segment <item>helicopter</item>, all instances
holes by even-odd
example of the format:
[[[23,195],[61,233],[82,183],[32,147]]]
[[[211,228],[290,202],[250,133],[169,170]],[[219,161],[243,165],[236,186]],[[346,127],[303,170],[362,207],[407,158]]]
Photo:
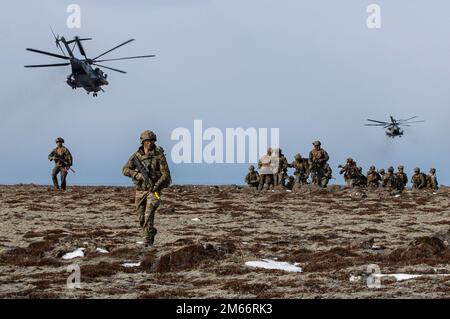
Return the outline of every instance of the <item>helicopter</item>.
[[[107,80],[108,75],[99,68],[107,69],[125,74],[125,71],[99,64],[101,62],[120,60],[155,57],[155,55],[147,55],[127,57],[107,59],[98,59],[105,55],[135,40],[133,39],[128,40],[93,58],[88,58],[81,42],[92,40],[92,38],[82,38],[75,36],[73,40],[67,40],[63,37],[59,37],[51,30],[54,37],[56,45],[61,51],[62,55],[35,49],[28,48],[25,50],[66,60],[68,61],[64,63],[33,65],[25,65],[26,68],[55,67],[66,66],[70,65],[72,73],[67,78],[66,82],[72,89],[81,88],[85,89],[87,93],[93,92],[93,96],[96,97],[99,91],[105,92],[102,87],[109,84]],[[74,54],[75,46],[77,46],[80,53],[84,58],[77,58]],[[61,43],[64,45],[65,51],[61,45]],[[74,44],[72,48],[69,45]]]
[[[417,116],[414,116],[407,119],[402,119],[398,120],[394,119],[392,115],[390,117],[390,123],[388,122],[379,121],[370,119],[367,119],[368,121],[373,123],[365,124],[365,126],[379,126],[387,129],[385,132],[388,137],[393,138],[398,137],[402,137],[404,133],[404,131],[399,127],[402,126],[412,126],[409,124],[415,123],[426,122],[424,121],[410,121],[417,118]]]

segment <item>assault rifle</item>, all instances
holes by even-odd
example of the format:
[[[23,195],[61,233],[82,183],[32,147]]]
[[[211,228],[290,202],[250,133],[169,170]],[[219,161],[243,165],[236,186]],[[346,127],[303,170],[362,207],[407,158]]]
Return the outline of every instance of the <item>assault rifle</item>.
[[[57,160],[63,163],[64,166],[69,167],[70,170],[74,173],[76,172],[71,168],[69,164],[62,156],[55,154],[53,156],[55,160]]]

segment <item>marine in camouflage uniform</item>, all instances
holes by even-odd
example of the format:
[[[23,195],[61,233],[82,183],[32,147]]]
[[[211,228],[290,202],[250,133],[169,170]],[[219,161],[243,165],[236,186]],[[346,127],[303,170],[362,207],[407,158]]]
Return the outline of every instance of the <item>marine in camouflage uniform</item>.
[[[269,190],[273,184],[273,173],[274,175],[273,167],[274,165],[272,161],[273,161],[272,153],[273,153],[271,148],[270,147],[267,151],[266,155],[262,156],[258,163],[260,179],[258,190],[262,190],[266,184]]]
[[[400,165],[398,168],[398,172],[396,174],[398,180],[399,186],[402,189],[404,189],[406,186],[408,182],[408,177],[406,173],[404,173],[404,166]]]
[[[387,173],[383,175],[382,186],[382,187],[387,189],[390,191],[401,191],[403,188],[400,183],[398,179],[398,176],[394,173],[394,169],[392,166],[388,168],[388,172]]]
[[[67,148],[63,146],[64,139],[59,136],[56,140],[57,147],[48,155],[48,159],[55,162],[55,165],[53,169],[51,174],[53,183],[55,189],[60,189],[58,184],[58,180],[57,175],[60,174],[61,182],[61,189],[66,191],[66,178],[69,170],[73,163],[73,159],[71,153]]]
[[[157,230],[154,226],[154,221],[155,213],[160,205],[161,190],[169,186],[171,182],[170,172],[163,149],[159,146],[155,145],[157,139],[155,134],[151,131],[145,131],[140,135],[141,146],[130,158],[122,169],[123,174],[131,178],[136,186],[135,201],[135,209],[141,226],[143,230],[144,242],[146,246],[153,245]],[[138,170],[133,160],[135,156],[149,172],[150,182],[146,183],[143,176]]]
[[[289,176],[285,186],[288,190],[293,190],[295,183],[295,177],[293,176]]]
[[[427,184],[426,181],[426,175],[422,173],[421,174],[420,168],[415,168],[414,171],[414,173],[411,179],[412,187],[414,189],[421,189],[425,188]]]
[[[249,168],[249,170],[245,178],[245,182],[246,182],[248,186],[257,188],[258,187],[260,180],[259,172],[255,171],[255,167],[252,164]]]
[[[332,180],[332,170],[329,164],[327,163],[326,162],[323,168],[321,179],[319,183],[320,186],[324,188],[326,188],[330,180],[331,178]]]
[[[287,167],[294,168],[295,186],[305,185],[308,184],[309,170],[309,166],[308,159],[302,158],[301,154],[297,153],[294,158],[294,161],[290,164]]]
[[[309,156],[309,170],[311,174],[313,183],[320,185],[322,178],[324,175],[324,168],[329,159],[329,155],[325,150],[321,148],[321,143],[322,142],[318,141],[313,142],[314,148],[310,151]]]
[[[368,171],[367,174],[367,186],[370,187],[374,188],[378,188],[382,179],[381,175],[376,170],[375,166],[371,166]]]
[[[287,171],[288,166],[288,162],[281,149],[275,149],[273,153],[273,159],[272,164],[273,162],[274,175],[273,173],[274,186],[282,185],[283,186],[285,185],[285,181],[288,176]]]
[[[359,183],[358,182],[357,180],[359,174],[357,165],[355,161],[351,158],[347,158],[346,163],[345,165],[340,165],[337,167],[341,168],[339,174],[344,174],[344,179],[348,186],[352,187]]]
[[[427,188],[435,190],[439,190],[439,186],[436,175],[436,170],[435,168],[431,168],[428,175],[427,176]]]

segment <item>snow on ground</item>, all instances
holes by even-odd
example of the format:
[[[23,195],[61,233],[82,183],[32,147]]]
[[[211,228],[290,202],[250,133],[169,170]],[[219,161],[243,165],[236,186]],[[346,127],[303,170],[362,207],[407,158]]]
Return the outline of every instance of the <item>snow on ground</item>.
[[[79,257],[83,257],[84,256],[84,252],[85,248],[79,248],[75,250],[75,251],[67,253],[61,257],[66,260],[67,260]]]
[[[301,268],[296,265],[298,265],[297,263],[293,264],[290,264],[286,262],[281,262],[268,259],[263,259],[259,261],[249,261],[245,263],[246,266],[258,268],[271,269],[281,270],[291,272],[302,272]]]

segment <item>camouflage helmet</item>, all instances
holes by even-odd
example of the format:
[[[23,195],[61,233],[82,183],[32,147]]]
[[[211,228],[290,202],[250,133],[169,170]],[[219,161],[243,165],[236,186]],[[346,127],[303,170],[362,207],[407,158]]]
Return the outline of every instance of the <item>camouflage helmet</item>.
[[[435,168],[431,168],[430,171],[430,173],[434,174],[436,171],[436,169]]]
[[[252,165],[250,165],[249,168],[250,171],[252,171],[256,168]]]
[[[156,134],[154,132],[147,130],[143,132],[142,132],[140,136],[140,140],[142,144],[145,140],[151,140],[156,141],[157,139]]]
[[[54,142],[58,143],[61,142],[59,143],[64,143],[64,139],[61,137],[56,138],[56,141]]]
[[[375,171],[376,167],[375,169],[375,166],[370,166],[369,170],[371,171]]]
[[[355,161],[350,157],[348,159],[347,157],[347,162],[350,162],[351,163]]]
[[[416,167],[414,170],[415,173],[420,173],[420,168]]]
[[[404,168],[403,164],[402,166],[401,164],[399,167],[398,165],[398,170],[403,170]]]
[[[379,172],[381,174],[385,174],[385,169],[380,169]]]
[[[388,169],[388,172],[393,173],[394,171],[394,169],[391,165]]]
[[[302,159],[302,157],[300,153],[297,153],[294,158],[298,160],[301,159]]]
[[[315,146],[321,146],[321,142],[317,140],[318,141],[314,141],[312,144]]]

